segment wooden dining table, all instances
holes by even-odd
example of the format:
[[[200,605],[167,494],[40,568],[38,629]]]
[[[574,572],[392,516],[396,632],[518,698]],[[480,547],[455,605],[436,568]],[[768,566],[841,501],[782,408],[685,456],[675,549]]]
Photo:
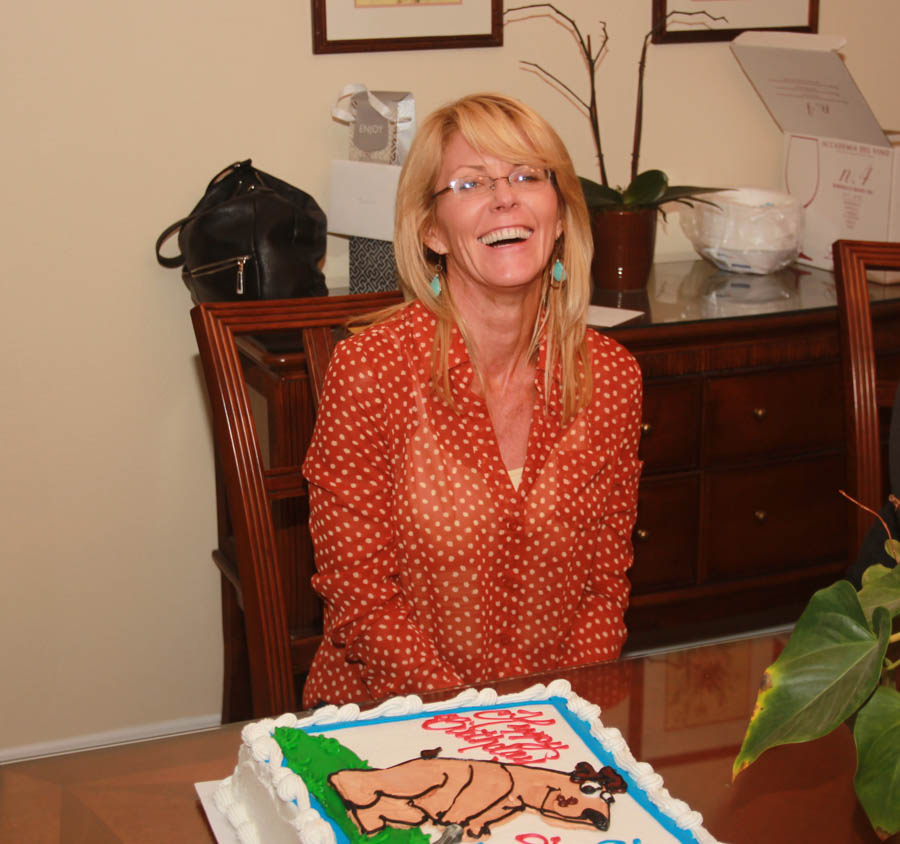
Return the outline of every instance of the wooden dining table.
[[[606,663],[490,683],[498,692],[509,693],[557,678],[567,679],[577,694],[600,705],[604,723],[622,730],[636,758],[649,762],[662,775],[670,792],[703,814],[705,827],[720,841],[735,844],[871,844],[879,842],[857,802],[853,787],[855,750],[851,733],[845,726],[814,742],[771,749],[732,783],[731,770],[751,712],[762,673],[782,649],[787,635],[772,632],[725,642],[681,647]],[[138,843],[203,844],[216,841],[194,784],[222,779],[234,768],[242,724],[229,725],[170,737],[0,765],[0,842],[86,844]],[[422,695],[432,701],[452,693]],[[499,829],[492,839],[503,844]]]

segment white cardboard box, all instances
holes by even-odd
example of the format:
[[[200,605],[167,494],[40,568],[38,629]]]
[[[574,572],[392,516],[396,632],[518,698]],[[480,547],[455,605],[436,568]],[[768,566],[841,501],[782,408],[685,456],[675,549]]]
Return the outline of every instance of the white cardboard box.
[[[747,31],[735,38],[730,48],[784,135],[784,189],[799,199],[807,214],[799,262],[832,270],[832,242],[839,238],[867,240],[900,240],[900,152],[882,130],[837,51],[846,42],[840,37],[809,34]]]
[[[333,160],[332,164],[328,213],[328,233],[356,236],[388,241],[393,241],[395,202],[401,167],[394,165],[346,160]]]

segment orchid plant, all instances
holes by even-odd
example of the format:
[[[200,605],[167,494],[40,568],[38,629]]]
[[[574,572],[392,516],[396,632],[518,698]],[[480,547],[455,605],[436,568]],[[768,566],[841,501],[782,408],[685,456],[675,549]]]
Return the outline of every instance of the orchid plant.
[[[601,20],[599,38],[595,39],[590,34],[584,35],[575,20],[550,3],[534,3],[507,8],[503,15],[537,9],[545,9],[558,19],[564,21],[575,39],[588,69],[589,91],[587,97],[578,94],[568,85],[537,63],[523,60],[522,65],[532,69],[548,82],[564,90],[584,112],[589,122],[599,168],[600,182],[581,177],[581,183],[589,210],[658,208],[671,200],[691,205],[694,201],[712,203],[698,198],[699,194],[716,192],[723,188],[688,186],[669,186],[667,175],[662,170],[654,169],[639,172],[639,164],[643,125],[644,81],[648,49],[652,37],[673,17],[699,16],[708,21],[726,19],[710,15],[707,11],[686,12],[672,11],[645,35],[639,61],[635,121],[631,161],[630,182],[626,187],[614,187],[610,185],[605,162],[601,136],[596,80],[598,68],[606,52],[609,39],[606,22]]]

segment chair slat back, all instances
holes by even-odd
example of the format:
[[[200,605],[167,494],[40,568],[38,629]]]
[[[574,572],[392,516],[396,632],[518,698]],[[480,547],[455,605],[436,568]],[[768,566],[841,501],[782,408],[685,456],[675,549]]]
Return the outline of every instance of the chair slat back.
[[[272,511],[291,506],[291,499],[302,501],[291,518],[304,520],[308,512],[304,501],[307,491],[301,468],[337,331],[354,315],[376,311],[401,301],[398,293],[308,299],[199,304],[191,313],[212,410],[215,450],[221,469],[234,543],[239,590],[238,603],[243,607],[254,718],[298,709],[293,672],[309,664],[316,637],[292,638],[292,608],[305,603],[293,591],[310,589],[308,572],[295,571],[295,562],[279,552],[284,534]],[[248,387],[272,361],[287,366],[298,389],[290,400],[268,400],[267,438],[279,440],[278,447],[268,449],[271,465],[267,467]],[[290,429],[301,416],[304,429],[298,438]],[[222,560],[222,548],[213,555]]]
[[[888,406],[893,401],[895,385],[879,382],[876,371],[874,336],[871,314],[867,270],[883,269],[900,270],[900,243],[868,241],[837,240],[833,246],[834,267],[838,304],[843,374],[845,419],[848,438],[848,481],[851,495],[867,507],[877,511],[883,502],[883,465],[879,429],[879,407]],[[848,553],[853,560],[874,517],[860,508],[855,508],[851,520]]]

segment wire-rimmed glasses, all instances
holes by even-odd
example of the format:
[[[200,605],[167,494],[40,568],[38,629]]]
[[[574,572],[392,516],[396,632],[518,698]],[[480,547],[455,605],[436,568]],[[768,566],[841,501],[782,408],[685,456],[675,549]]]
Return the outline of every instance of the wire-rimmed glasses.
[[[496,182],[505,180],[515,192],[522,192],[540,189],[550,181],[552,174],[549,169],[536,167],[529,165],[519,165],[511,170],[506,176],[492,177],[486,174],[476,174],[468,175],[451,180],[447,186],[433,195],[434,199],[448,193],[453,193],[458,197],[466,200],[484,198],[494,191]]]

